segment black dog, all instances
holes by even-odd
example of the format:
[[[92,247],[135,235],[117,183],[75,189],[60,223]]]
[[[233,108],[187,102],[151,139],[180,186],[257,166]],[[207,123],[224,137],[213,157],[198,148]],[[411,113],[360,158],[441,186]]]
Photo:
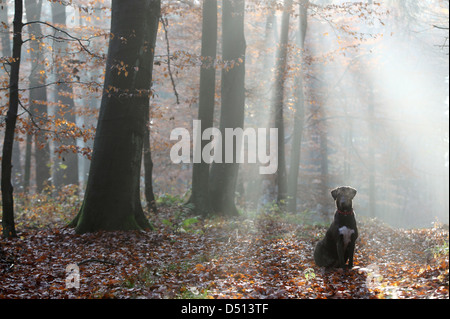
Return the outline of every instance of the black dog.
[[[356,194],[356,189],[349,187],[339,187],[332,190],[331,194],[336,203],[337,209],[334,216],[334,220],[327,231],[324,239],[318,242],[314,251],[314,259],[317,266],[324,267],[332,267],[337,266],[343,269],[348,260],[348,267],[350,270],[353,266],[353,259],[355,244],[358,234],[355,216],[352,205],[352,200]]]

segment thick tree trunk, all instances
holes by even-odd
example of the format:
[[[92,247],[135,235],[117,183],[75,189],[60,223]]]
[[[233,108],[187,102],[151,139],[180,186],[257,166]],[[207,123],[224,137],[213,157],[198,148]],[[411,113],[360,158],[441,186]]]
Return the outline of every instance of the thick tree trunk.
[[[244,120],[245,92],[245,57],[246,45],[244,33],[244,22],[245,0],[223,0],[222,32],[223,42],[223,59],[230,63],[222,72],[221,95],[222,100],[220,126],[223,139],[225,136],[225,128],[242,128]],[[234,161],[231,163],[213,163],[210,175],[210,191],[212,207],[215,214],[226,215],[237,215],[238,213],[235,204],[235,191],[239,165],[236,160],[237,147],[236,146],[236,138],[234,138]],[[224,159],[227,152],[232,152],[228,149],[225,149],[225,143],[222,143],[223,150],[222,152]]]
[[[301,145],[304,120],[304,101],[303,78],[303,66],[299,74],[296,79],[296,96],[297,100],[295,106],[294,127],[290,163],[290,168],[288,180],[288,210],[292,212],[296,211],[297,201],[297,191],[300,160]],[[304,45],[307,28],[307,11],[309,3],[308,0],[304,0],[299,3],[299,34],[298,45],[301,52],[302,58],[304,54]],[[303,58],[298,64],[302,65]]]
[[[204,130],[213,126],[213,121],[215,98],[215,80],[216,74],[215,67],[215,63],[217,43],[217,0],[204,0],[203,7],[202,42],[202,65],[200,75],[200,89],[198,119],[201,121],[202,128],[201,133],[202,135]],[[194,163],[193,167],[192,190],[192,194],[189,203],[194,204],[196,211],[202,215],[208,215],[211,211],[211,207],[209,191],[209,176],[210,164],[204,162],[202,156],[199,163]],[[209,141],[203,139],[200,145],[196,145],[199,149],[193,151],[201,155],[201,151]]]
[[[160,13],[160,0],[137,0],[129,1],[113,0],[112,4],[111,39],[109,44],[104,91],[95,139],[91,166],[83,205],[78,215],[72,223],[78,233],[94,232],[100,230],[121,230],[146,229],[152,227],[144,215],[140,200],[140,178],[143,144],[149,109],[149,103],[155,45]]]
[[[14,32],[13,45],[13,61],[11,62],[9,100],[9,106],[5,121],[6,123],[2,156],[1,188],[2,192],[3,215],[2,217],[3,237],[12,237],[16,236],[14,217],[14,211],[13,188],[11,179],[12,167],[12,159],[14,140],[14,136],[18,110],[19,100],[19,76],[21,59],[22,37],[22,31],[23,25],[22,21],[23,9],[23,4],[22,0],[15,0]]]

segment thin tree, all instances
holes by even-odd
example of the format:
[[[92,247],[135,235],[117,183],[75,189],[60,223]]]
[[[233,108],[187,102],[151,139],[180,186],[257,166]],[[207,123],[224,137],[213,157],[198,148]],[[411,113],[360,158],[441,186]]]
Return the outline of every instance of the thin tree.
[[[14,217],[14,207],[12,179],[12,158],[14,141],[14,137],[18,111],[19,101],[19,79],[21,59],[23,21],[22,23],[23,9],[23,4],[22,0],[15,0],[15,4],[13,44],[13,55],[10,63],[11,67],[10,71],[9,104],[8,110],[5,121],[6,123],[2,156],[1,188],[2,192],[3,215],[2,217],[3,237],[12,237],[16,236]]]
[[[31,38],[30,44],[31,72],[29,76],[30,86],[29,96],[30,104],[29,109],[32,114],[35,123],[43,123],[47,121],[48,110],[47,103],[47,89],[45,85],[45,78],[41,75],[45,73],[43,62],[41,63],[42,56],[40,43],[39,39],[42,37],[41,24],[35,22],[40,20],[42,8],[42,0],[38,1],[32,0],[25,0],[27,24]],[[51,171],[49,166],[50,162],[50,146],[40,126],[35,136],[36,183],[37,192],[42,192],[51,181]]]
[[[10,35],[10,31],[8,19],[8,4],[6,1],[1,4],[0,9],[0,21],[3,23],[5,27],[8,26],[8,28],[4,30],[0,34],[2,50],[2,57],[8,58],[12,56],[12,51]],[[19,141],[15,140],[13,149],[12,162],[14,164],[12,168],[12,182],[14,187],[22,186],[22,175],[22,169],[20,159],[21,158],[20,154]],[[6,64],[5,65],[7,72],[11,72],[9,66]]]
[[[368,151],[369,159],[368,157],[369,179],[369,216],[375,219],[376,215],[376,193],[375,176],[376,172],[375,157],[375,146],[376,132],[374,123],[376,119],[374,113],[375,110],[374,91],[373,85],[370,85],[369,89],[368,106],[369,135]],[[371,6],[374,1],[370,0],[368,2]]]
[[[316,199],[322,205],[319,213],[324,220],[328,220],[328,213],[333,210],[332,204],[328,199],[330,196],[329,190],[331,186],[329,184],[329,167],[328,160],[329,156],[328,137],[328,131],[326,117],[326,106],[327,100],[324,93],[325,87],[325,81],[321,80],[321,75],[324,74],[324,64],[317,62],[312,62],[308,67],[308,73],[314,75],[308,83],[307,89],[308,95],[308,100],[315,102],[309,104],[308,127],[315,146],[311,155],[315,162],[318,175],[317,179],[321,182],[317,187]],[[310,36],[317,37],[311,43],[308,48],[312,57],[317,57],[322,55],[325,46],[323,32],[324,25],[317,24]],[[324,8],[330,1],[326,0],[321,0],[316,4]]]
[[[145,134],[144,138],[143,147],[144,177],[144,191],[148,210],[154,212],[152,213],[157,213],[157,208],[156,201],[153,189],[153,164],[151,152],[150,138],[149,115],[148,113],[147,116],[145,130]]]
[[[12,51],[11,45],[10,32],[9,28],[5,30],[3,30],[0,34],[1,41],[2,47],[2,52],[3,56],[10,57],[12,54],[11,49]],[[0,4],[0,22],[1,22],[8,26],[8,4],[7,2],[3,2],[1,3]]]
[[[70,124],[76,122],[75,110],[75,106],[73,98],[73,87],[67,83],[67,71],[64,66],[66,64],[58,61],[55,66],[59,84],[57,88],[56,97],[57,107],[55,114],[63,114],[65,122]],[[76,153],[68,151],[55,159],[54,168],[54,184],[57,188],[64,185],[73,184],[78,185],[78,157]],[[66,6],[58,2],[52,2],[52,16],[54,25],[62,29],[66,24]],[[63,60],[67,53],[67,41],[62,41],[57,37],[61,37],[56,33],[53,45],[54,50],[58,56],[58,59]],[[64,145],[70,145],[76,143],[75,139],[65,138],[57,139],[55,147],[58,148]],[[67,127],[62,128],[67,130]]]
[[[287,181],[286,162],[284,142],[285,137],[283,112],[284,98],[284,88],[286,76],[288,42],[290,17],[291,13],[293,0],[285,0],[282,20],[280,41],[277,52],[275,82],[274,105],[275,126],[278,130],[278,160],[277,183],[278,188],[277,199],[277,203],[283,206],[286,204],[287,194]]]
[[[151,227],[143,212],[140,199],[140,176],[145,129],[147,123],[155,46],[160,14],[160,0],[136,0],[130,1],[112,0],[111,38],[109,45],[103,96],[100,110],[87,186],[83,203],[79,213],[72,223],[77,233],[83,233],[104,230],[121,230],[146,229]]]
[[[202,40],[202,47],[201,56],[202,64],[200,74],[200,88],[199,103],[198,118],[201,122],[202,128],[201,133],[202,135],[204,130],[213,126],[213,121],[215,98],[215,79],[216,75],[215,62],[217,47],[217,0],[204,0],[203,5]],[[210,165],[204,161],[202,156],[200,156],[200,163],[194,163],[193,167],[192,188],[192,194],[189,202],[195,206],[195,210],[202,215],[208,215],[211,211],[211,206],[209,192],[209,175]],[[201,145],[196,145],[197,149],[193,151],[200,153],[208,142],[202,139]]]
[[[243,128],[244,120],[245,92],[245,59],[246,45],[244,31],[244,22],[245,0],[223,0],[222,29],[222,42],[223,58],[226,65],[222,71],[221,86],[221,106],[220,129],[222,136],[225,137],[225,128]],[[234,144],[233,161],[230,163],[219,163],[213,162],[211,169],[209,182],[211,202],[214,214],[228,216],[237,215],[238,213],[235,203],[235,194],[239,165],[237,161],[237,148],[236,139],[234,136]],[[225,143],[222,143],[222,155],[226,156],[225,148]]]
[[[300,161],[301,145],[305,111],[304,108],[303,72],[304,46],[308,23],[307,18],[307,11],[309,4],[309,0],[303,0],[299,2],[299,29],[297,45],[299,46],[301,60],[300,58],[299,64],[301,68],[297,77],[296,78],[296,98],[294,120],[294,128],[291,153],[289,174],[288,179],[288,211],[295,211],[297,204],[297,194],[298,178]]]
[[[374,100],[373,87],[369,87],[368,108],[368,114],[369,132],[368,155],[369,183],[369,188],[368,192],[369,198],[369,216],[375,219],[376,215],[376,186],[375,182],[376,166],[375,156],[376,140],[376,136],[375,123],[376,119],[374,113],[374,104],[375,104]]]

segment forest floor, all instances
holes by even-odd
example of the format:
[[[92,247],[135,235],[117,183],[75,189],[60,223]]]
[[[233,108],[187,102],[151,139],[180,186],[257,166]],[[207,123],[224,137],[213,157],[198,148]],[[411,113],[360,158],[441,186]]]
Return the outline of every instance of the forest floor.
[[[19,217],[18,238],[0,240],[3,251],[0,257],[0,298],[249,298],[350,298],[361,299],[384,298],[449,298],[449,269],[448,230],[436,224],[434,228],[409,230],[395,229],[377,220],[359,220],[359,233],[353,270],[324,270],[314,264],[313,257],[314,244],[325,234],[326,226],[307,222],[302,214],[272,213],[228,219],[219,218],[201,219],[190,216],[179,204],[161,208],[157,217],[150,217],[156,227],[155,231],[107,232],[79,235],[69,228],[65,228],[61,222],[39,223],[29,216]],[[66,288],[66,267],[71,264],[78,264],[80,279],[80,288]]]

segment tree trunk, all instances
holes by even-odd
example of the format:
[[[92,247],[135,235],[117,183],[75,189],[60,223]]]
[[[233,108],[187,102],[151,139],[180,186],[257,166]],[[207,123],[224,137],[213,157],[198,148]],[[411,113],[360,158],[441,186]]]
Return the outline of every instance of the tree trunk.
[[[292,212],[296,211],[297,201],[297,192],[301,145],[304,120],[304,101],[303,78],[303,66],[301,66],[300,72],[296,79],[296,94],[297,100],[295,105],[294,126],[290,163],[290,170],[288,180],[288,210]],[[309,3],[309,0],[304,0],[299,3],[299,30],[298,45],[301,52],[302,59],[304,55],[304,45],[307,28],[307,11]],[[298,64],[302,65],[303,58]]]
[[[198,119],[201,121],[202,128],[201,133],[202,135],[204,130],[213,126],[213,121],[215,98],[215,78],[216,76],[215,65],[217,42],[217,0],[204,0],[203,5],[202,42],[202,65],[200,75],[200,89]],[[201,144],[196,146],[195,152],[200,155],[200,163],[193,163],[192,194],[189,203],[194,204],[196,211],[204,216],[211,213],[211,206],[209,192],[209,173],[210,167],[209,163],[204,162],[201,153],[205,146],[209,141],[205,140],[201,140]]]
[[[274,103],[275,122],[275,126],[278,130],[278,160],[277,183],[278,188],[277,203],[283,206],[286,204],[287,194],[287,182],[286,163],[284,141],[285,137],[283,112],[284,96],[284,86],[286,74],[287,58],[287,50],[289,30],[290,15],[291,13],[293,0],[285,0],[284,9],[282,18],[281,35],[277,54]]]
[[[23,4],[22,0],[15,0],[14,32],[13,43],[13,61],[11,62],[9,100],[9,106],[5,121],[6,123],[2,156],[1,188],[2,192],[3,215],[2,217],[3,237],[12,237],[16,236],[14,217],[14,211],[13,188],[11,179],[12,167],[12,159],[14,140],[14,136],[18,110],[19,100],[19,76],[21,59],[22,37],[22,31],[23,25],[22,21],[23,9]]]
[[[72,86],[66,83],[69,79],[65,78],[65,75],[70,73],[65,69],[63,61],[56,61],[56,72],[58,79],[61,83],[57,88],[55,96],[58,107],[55,111],[56,116],[62,112],[64,119],[70,124],[76,122],[75,107],[73,97],[73,90]],[[54,184],[57,189],[64,185],[73,184],[78,185],[78,157],[76,153],[69,151],[56,158],[54,164]],[[61,28],[66,25],[66,6],[54,1],[52,4],[52,10],[53,22],[57,27]],[[63,59],[67,50],[67,42],[54,41],[53,47],[59,59]],[[56,142],[55,148],[59,148],[63,145],[75,145],[77,140],[68,138],[63,138]],[[68,129],[68,127],[63,127],[63,129]]]
[[[148,115],[147,118],[143,145],[144,159],[144,165],[145,197],[147,202],[147,206],[148,210],[154,212],[152,213],[157,213],[157,209],[156,202],[153,189],[153,175],[152,177],[153,169],[153,163],[151,155],[150,136],[150,130],[148,120]]]
[[[369,94],[368,118],[369,126],[369,141],[368,145],[369,149],[368,151],[369,155],[368,163],[369,167],[369,215],[372,219],[376,217],[376,198],[375,175],[376,171],[375,162],[375,143],[376,133],[375,126],[374,105],[374,101],[373,86],[372,85],[368,87],[370,91]],[[373,1],[369,0],[367,4],[372,5]]]
[[[308,95],[308,99],[316,102],[310,105],[310,109],[311,115],[309,116],[311,123],[311,133],[318,148],[317,153],[312,156],[319,166],[317,179],[321,181],[317,188],[317,192],[316,197],[320,207],[319,212],[324,221],[329,221],[329,215],[334,209],[334,202],[329,200],[331,185],[329,185],[329,167],[328,160],[329,156],[328,147],[328,133],[326,117],[326,104],[325,91],[329,89],[326,86],[326,82],[319,79],[324,73],[324,63],[312,63],[309,67],[309,73],[316,75],[314,79],[309,82]],[[324,30],[324,25],[316,24],[314,30],[315,41],[312,41],[309,50],[313,56],[322,56],[325,45],[323,36]],[[316,4],[324,7],[332,2],[328,0],[320,0]]]
[[[328,149],[328,133],[326,123],[327,122],[323,120],[316,123],[319,135],[320,141],[320,159],[321,181],[321,198],[326,199],[329,194],[330,185],[329,184],[329,175],[328,156],[329,158]],[[317,112],[319,119],[325,119],[325,106],[321,100],[317,99],[320,103],[319,105],[319,109]],[[328,215],[331,210],[330,207],[325,207],[324,212],[323,210],[324,217]]]
[[[222,35],[223,59],[229,63],[222,71],[221,94],[222,101],[220,124],[220,129],[223,139],[225,136],[225,128],[242,128],[244,121],[245,91],[245,57],[246,45],[244,33],[244,22],[245,0],[224,0],[223,5],[222,28]],[[239,167],[237,160],[237,156],[236,138],[233,138],[234,142],[234,154],[232,163],[225,163],[224,159],[221,163],[213,163],[210,174],[210,191],[212,207],[215,214],[230,216],[238,214],[235,204],[235,194],[236,184]],[[222,143],[222,151],[223,157],[232,150],[225,148],[225,143]]]
[[[376,198],[375,175],[376,170],[375,163],[375,144],[376,133],[375,126],[374,105],[374,99],[373,88],[371,85],[368,90],[370,90],[369,95],[368,117],[369,127],[369,136],[368,151],[369,159],[368,157],[369,177],[369,217],[373,218],[377,217],[376,210]]]
[[[1,32],[2,57],[12,57],[12,52],[10,34],[9,24],[8,17],[8,5],[6,1],[1,4],[0,9],[0,21],[9,27]],[[13,165],[12,170],[12,181],[13,187],[17,188],[17,187],[21,188],[23,185],[23,177],[21,164],[20,159],[21,158],[20,154],[19,141],[14,141],[12,160]],[[10,72],[10,67],[6,63],[4,66],[8,73]]]
[[[47,103],[47,93],[44,80],[41,74],[44,70],[44,65],[40,62],[42,58],[40,46],[37,39],[30,41],[31,52],[30,52],[32,63],[30,77],[29,75],[30,85],[30,110],[36,123],[46,123],[48,112]],[[37,192],[42,192],[51,181],[51,177],[49,165],[50,163],[50,152],[49,143],[40,129],[35,136],[36,181]],[[42,0],[38,1],[32,0],[25,0],[27,22],[36,21],[40,19],[42,6]],[[42,35],[40,24],[36,23],[33,23],[28,26],[30,34],[38,38]]]
[[[140,176],[146,121],[148,117],[150,92],[152,76],[154,52],[160,14],[160,0],[139,0],[129,1],[113,0],[112,4],[111,39],[109,45],[104,88],[88,181],[83,205],[78,215],[72,223],[78,233],[92,232],[102,230],[122,230],[145,229],[152,227],[144,215],[140,200]]]
[[[0,21],[4,23],[8,26],[8,28],[4,30],[0,33],[2,48],[2,52],[3,56],[5,56],[9,57],[12,55],[11,48],[10,31],[9,26],[8,15],[8,3],[9,2],[5,1],[1,3],[0,10]]]
[[[25,144],[26,142],[25,156],[24,171],[23,188],[26,193],[30,191],[31,181],[31,173],[32,143],[32,137],[30,134],[26,134],[26,139]]]

